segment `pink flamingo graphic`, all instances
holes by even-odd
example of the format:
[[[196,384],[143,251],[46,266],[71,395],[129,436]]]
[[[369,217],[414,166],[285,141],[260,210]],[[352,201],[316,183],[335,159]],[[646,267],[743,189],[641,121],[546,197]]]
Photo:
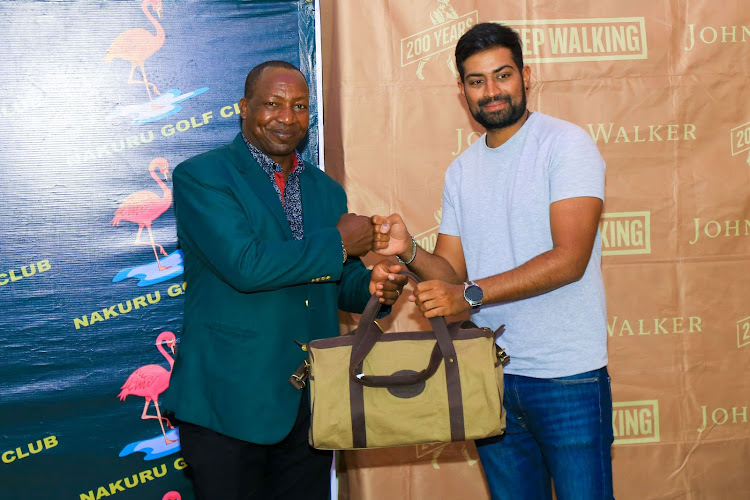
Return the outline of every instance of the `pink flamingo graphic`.
[[[157,168],[167,181],[169,180],[169,166],[166,159],[159,157],[152,160],[149,166],[150,175],[162,189],[163,197],[149,190],[137,191],[126,198],[115,212],[115,216],[111,221],[114,226],[118,226],[120,221],[124,220],[139,224],[139,228],[136,238],[135,245],[148,245],[152,246],[159,270],[162,271],[170,268],[170,266],[161,266],[156,248],[158,247],[163,256],[168,255],[162,246],[155,243],[151,228],[152,222],[166,211],[172,205],[172,193],[156,173]],[[149,231],[150,243],[141,241],[141,234],[144,227]]]
[[[179,492],[175,491],[171,491],[167,493],[163,496],[162,500],[181,500],[181,496]]]
[[[143,0],[141,6],[144,13],[156,30],[156,36],[147,30],[140,28],[129,29],[120,34],[109,47],[105,60],[109,63],[114,58],[122,59],[131,63],[131,70],[128,81],[129,84],[144,84],[153,107],[152,89],[157,95],[161,95],[155,84],[148,81],[144,66],[146,60],[161,48],[165,40],[165,31],[150,12],[149,7],[153,9],[161,20],[162,0]],[[134,80],[133,77],[136,66],[140,67],[143,80]]]
[[[175,428],[166,417],[162,417],[158,403],[158,397],[169,385],[174,360],[166,351],[162,345],[165,341],[174,355],[175,351],[176,337],[171,331],[164,331],[157,337],[155,345],[168,362],[170,367],[169,371],[159,365],[151,364],[140,367],[129,376],[118,396],[122,402],[129,395],[141,396],[145,398],[145,403],[141,419],[158,419],[167,445],[176,441],[167,438],[163,423],[165,420],[170,429]],[[147,409],[152,400],[157,414],[153,415],[147,414]]]

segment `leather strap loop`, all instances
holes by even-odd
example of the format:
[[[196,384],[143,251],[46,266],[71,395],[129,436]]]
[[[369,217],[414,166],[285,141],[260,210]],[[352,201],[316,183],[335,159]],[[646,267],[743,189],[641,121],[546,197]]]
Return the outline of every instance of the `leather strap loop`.
[[[437,370],[442,359],[449,363],[456,361],[456,352],[444,317],[429,318],[436,340],[436,344],[433,350],[427,367],[417,373],[394,375],[363,375],[361,371],[362,363],[373,348],[383,333],[374,322],[377,315],[380,311],[381,307],[377,296],[373,295],[368,302],[355,331],[352,352],[350,359],[350,378],[359,384],[370,387],[392,387],[405,386],[423,382],[432,376]],[[421,281],[417,275],[406,270],[400,273],[417,283]]]

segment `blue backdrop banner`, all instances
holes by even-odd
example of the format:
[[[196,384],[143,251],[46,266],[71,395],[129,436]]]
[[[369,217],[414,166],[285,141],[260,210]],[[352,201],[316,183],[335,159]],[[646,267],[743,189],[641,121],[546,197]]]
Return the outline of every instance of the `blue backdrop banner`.
[[[181,251],[177,248],[171,190],[171,172],[181,160],[231,141],[239,129],[239,102],[248,70],[262,61],[278,58],[300,66],[311,85],[311,130],[302,155],[310,162],[318,161],[314,3],[303,0],[245,1],[122,0],[118,1],[0,1],[0,46],[2,50],[0,109],[0,227],[0,418],[0,499],[189,499],[193,497],[180,452],[178,430],[162,415],[158,397],[168,387],[175,342],[179,342],[184,288]]]

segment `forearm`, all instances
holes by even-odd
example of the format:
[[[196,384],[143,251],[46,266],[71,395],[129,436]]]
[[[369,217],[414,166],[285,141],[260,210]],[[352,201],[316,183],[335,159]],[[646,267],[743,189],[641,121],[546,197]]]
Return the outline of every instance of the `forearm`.
[[[330,281],[339,280],[342,270],[341,233],[334,227],[321,227],[307,230],[303,240],[288,239],[273,219],[267,217],[268,211],[263,202],[240,204],[232,187],[224,183],[195,179],[189,171],[178,167],[174,176],[174,192],[176,223],[181,246],[223,281],[241,292],[263,291],[301,284],[320,278]],[[257,211],[247,210],[246,206],[257,207]]]
[[[247,293],[277,289],[316,281],[337,281],[341,275],[341,243],[335,228],[328,231],[317,230],[317,234],[308,234],[304,240],[269,241],[258,239],[243,239],[238,237],[231,241],[217,237],[213,242],[188,237],[189,230],[183,229],[180,243],[187,249],[220,279],[239,291]]]
[[[413,254],[411,247],[407,252],[398,257],[404,262],[408,262],[412,259],[406,267],[411,271],[418,275],[423,281],[432,280],[441,280],[450,283],[457,284],[465,282],[465,276],[460,276],[449,262],[449,261],[442,257],[428,252],[417,245],[415,247],[416,254]]]
[[[588,262],[588,257],[584,262],[580,257],[576,257],[558,249],[553,249],[535,257],[518,267],[503,273],[474,281],[482,288],[484,294],[483,303],[488,304],[508,302],[532,297],[546,293],[578,280],[582,277]]]
[[[346,312],[361,313],[371,296],[369,289],[371,271],[366,268],[361,260],[356,257],[352,257],[344,264],[341,279],[338,285],[338,308]]]

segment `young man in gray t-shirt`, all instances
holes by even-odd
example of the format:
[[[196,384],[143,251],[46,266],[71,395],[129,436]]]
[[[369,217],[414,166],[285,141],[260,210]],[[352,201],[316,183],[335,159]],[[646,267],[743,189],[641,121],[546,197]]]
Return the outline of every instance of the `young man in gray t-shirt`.
[[[398,214],[382,219],[381,231],[391,233],[390,246],[379,253],[395,255],[424,280],[416,288],[413,296],[425,317],[456,315],[470,310],[474,323],[494,329],[505,323],[506,331],[497,341],[511,357],[505,369],[505,402],[508,423],[504,437],[477,443],[493,499],[552,499],[552,482],[558,499],[596,500],[613,498],[610,447],[613,441],[611,393],[607,366],[605,297],[600,267],[601,249],[598,228],[604,196],[604,162],[591,138],[576,125],[526,109],[526,97],[531,69],[523,64],[520,40],[512,29],[493,23],[482,23],[469,30],[456,45],[456,63],[460,76],[459,86],[473,116],[487,132],[453,162],[446,173],[443,200],[443,216],[434,254],[419,249]]]

